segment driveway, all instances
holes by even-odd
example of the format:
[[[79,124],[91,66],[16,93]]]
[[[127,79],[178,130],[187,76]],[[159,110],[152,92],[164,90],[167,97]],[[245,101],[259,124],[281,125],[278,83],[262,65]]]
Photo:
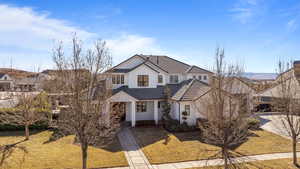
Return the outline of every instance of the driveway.
[[[286,129],[285,124],[287,124],[285,119],[284,121],[285,116],[284,115],[280,115],[275,113],[269,113],[271,114],[267,114],[257,115],[260,117],[261,123],[261,128],[267,131],[280,135],[284,137],[289,138],[288,130]]]

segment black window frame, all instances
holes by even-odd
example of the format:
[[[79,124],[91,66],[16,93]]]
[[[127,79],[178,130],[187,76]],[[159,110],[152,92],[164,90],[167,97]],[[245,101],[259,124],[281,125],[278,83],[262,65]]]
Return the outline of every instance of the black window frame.
[[[163,76],[162,75],[158,75],[158,83],[163,83]]]
[[[149,75],[137,75],[137,86],[140,87],[148,87],[149,85]]]
[[[177,75],[170,75],[170,83],[173,83],[174,84],[179,82],[179,76]],[[175,77],[177,78],[174,78]]]
[[[136,112],[138,112],[142,113],[147,112],[147,102],[141,101],[137,102],[136,103]]]
[[[114,74],[116,75],[112,75],[112,84],[118,85],[119,84],[124,84],[124,80],[125,82],[124,78],[124,74]]]

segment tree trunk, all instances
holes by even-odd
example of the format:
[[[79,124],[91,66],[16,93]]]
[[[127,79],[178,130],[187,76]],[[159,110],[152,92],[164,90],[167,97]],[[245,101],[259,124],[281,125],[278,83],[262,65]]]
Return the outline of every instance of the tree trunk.
[[[293,164],[296,166],[298,166],[297,159],[297,139],[298,138],[294,137],[292,139],[293,149],[292,147],[293,151]]]
[[[224,164],[224,169],[229,169],[228,164],[228,157],[227,150],[224,146],[222,149]]]
[[[82,155],[82,169],[87,169],[87,155],[88,145],[84,143],[81,145]]]
[[[25,124],[25,140],[29,140],[29,134],[30,136],[29,129],[29,125],[27,124]]]

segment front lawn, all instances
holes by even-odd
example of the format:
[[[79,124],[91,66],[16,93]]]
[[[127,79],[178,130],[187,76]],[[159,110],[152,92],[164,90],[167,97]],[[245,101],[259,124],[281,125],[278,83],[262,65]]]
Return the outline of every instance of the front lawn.
[[[3,168],[7,168],[38,169],[45,168],[50,169],[77,168],[81,168],[81,151],[80,146],[73,144],[74,136],[70,136],[64,137],[56,141],[48,142],[52,132],[48,131],[44,131],[42,132],[38,132],[30,136],[30,140],[17,145],[25,147],[28,153],[24,154],[24,152],[20,150],[17,150],[12,153],[12,155],[4,165]],[[117,139],[113,143],[105,148],[101,149],[99,148],[89,147],[88,158],[88,168],[112,167],[123,166],[128,166],[125,156],[123,152]],[[18,142],[24,140],[23,132],[0,132],[0,145],[10,144]]]
[[[138,127],[131,130],[135,136],[143,151],[149,160],[153,164],[158,164],[172,162],[199,160],[206,159],[211,157],[215,154],[219,152],[220,148],[215,146],[203,143],[199,139],[199,132],[171,133],[161,128],[144,128]],[[287,152],[291,151],[291,141],[282,137],[266,131],[260,130],[258,131],[252,131],[253,135],[250,137],[248,141],[237,147],[234,151],[244,155],[253,155],[274,153]],[[300,151],[300,144],[299,149]]]
[[[292,159],[281,159],[277,160],[273,160],[259,161],[248,163],[242,164],[243,167],[249,169],[297,169],[292,163]],[[189,168],[192,169],[222,169],[225,167],[221,166],[210,166],[208,167],[203,167]]]

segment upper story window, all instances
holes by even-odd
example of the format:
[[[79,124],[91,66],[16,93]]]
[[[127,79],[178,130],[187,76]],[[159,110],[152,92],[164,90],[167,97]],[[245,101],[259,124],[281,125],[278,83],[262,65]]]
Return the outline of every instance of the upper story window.
[[[199,80],[202,80],[202,76],[200,74],[198,77]]]
[[[112,75],[112,84],[124,84],[124,75],[119,74],[117,75]]]
[[[191,115],[190,114],[190,105],[185,105],[185,111],[187,116]]]
[[[207,76],[205,74],[203,77],[203,80],[207,80]]]
[[[147,103],[145,102],[136,102],[136,112],[147,112]]]
[[[170,75],[170,83],[178,83],[178,75]]]
[[[145,87],[149,86],[149,76],[147,75],[138,75],[137,79],[137,83],[139,87]]]
[[[158,75],[158,83],[163,83],[163,76],[162,75]]]

